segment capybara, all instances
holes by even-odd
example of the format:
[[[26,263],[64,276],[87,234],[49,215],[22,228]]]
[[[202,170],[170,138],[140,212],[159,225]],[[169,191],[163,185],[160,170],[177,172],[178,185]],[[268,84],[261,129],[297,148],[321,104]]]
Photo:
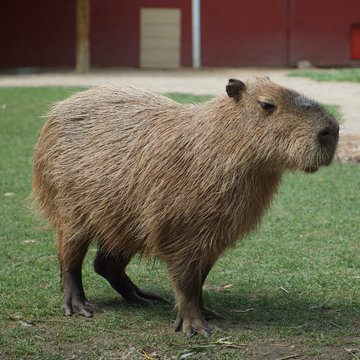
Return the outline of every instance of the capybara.
[[[244,81],[230,79],[226,87],[227,93],[200,105],[178,103],[166,97],[130,86],[105,86],[78,93],[53,107],[43,128],[34,153],[33,174],[33,192],[42,213],[48,219],[56,234],[58,254],[60,265],[65,314],[92,315],[93,308],[86,298],[82,283],[82,263],[90,243],[98,244],[98,252],[94,263],[95,271],[108,280],[110,284],[125,300],[151,303],[163,300],[159,296],[142,291],[127,276],[125,269],[134,254],[153,256],[165,262],[172,280],[178,314],[174,327],[190,335],[196,333],[207,336],[211,332],[207,320],[217,314],[203,306],[202,287],[209,272],[221,253],[258,226],[274,195],[285,170],[315,172],[320,167],[331,163],[338,143],[339,126],[335,119],[318,103],[294,91],[277,85],[264,76]]]

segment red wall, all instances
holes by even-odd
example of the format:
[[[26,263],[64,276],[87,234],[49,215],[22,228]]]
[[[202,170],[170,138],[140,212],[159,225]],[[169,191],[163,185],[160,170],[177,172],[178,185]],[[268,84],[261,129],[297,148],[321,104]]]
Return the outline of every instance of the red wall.
[[[351,49],[350,32],[351,24],[360,22],[360,0],[228,0],[221,2],[217,0],[202,0],[201,12],[202,32],[202,66],[277,66],[296,65],[299,60],[310,60],[313,64],[323,66],[343,66],[351,64]],[[28,1],[2,0],[0,11],[0,68],[28,66],[42,67],[61,66],[73,67],[75,63],[75,8],[76,0],[36,0]],[[140,8],[145,7],[178,8],[182,9],[181,38],[181,66],[188,66],[192,65],[191,22],[191,0],[91,0],[91,65],[96,66],[139,66]]]
[[[92,0],[91,5],[92,10],[91,17],[91,25],[92,29],[91,38],[91,56],[92,64],[96,66],[139,66],[140,13],[140,9],[148,7],[155,8],[181,8],[181,66],[191,66],[192,62],[191,57],[191,0],[140,0],[112,1]]]
[[[351,55],[353,59],[355,59],[359,60],[360,58],[360,23],[353,25],[351,29]]]
[[[287,21],[286,6],[287,0],[274,0],[258,1],[240,0],[210,1],[202,0],[202,45],[201,49],[202,55],[202,66],[224,66],[263,65],[287,65]]]
[[[75,1],[71,0],[44,0],[28,1],[2,0],[0,8],[0,67],[36,66],[36,67],[59,66],[73,66],[75,61]]]
[[[76,0],[40,0],[26,1],[2,0],[0,12],[0,67],[21,67],[34,66],[38,67],[67,66],[73,67],[75,63],[76,29]],[[181,66],[191,66],[191,0],[112,0],[91,0],[91,31],[90,40],[91,62],[92,66],[139,66],[140,8],[145,7],[180,8],[182,12],[181,29]]]
[[[202,1],[202,64],[206,66],[240,66],[244,65],[261,66],[297,65],[298,61],[308,60],[315,65],[324,66],[345,66],[351,64],[351,49],[350,32],[351,24],[360,22],[360,0],[271,0],[261,1],[235,0],[226,0],[226,8],[215,1]]]
[[[330,66],[335,65],[348,65],[350,62],[351,53],[350,30],[351,24],[360,22],[360,0],[339,0],[335,1],[325,0],[290,0],[291,12],[291,31],[290,54],[290,65],[296,65],[297,61],[306,59],[312,62],[316,65]]]

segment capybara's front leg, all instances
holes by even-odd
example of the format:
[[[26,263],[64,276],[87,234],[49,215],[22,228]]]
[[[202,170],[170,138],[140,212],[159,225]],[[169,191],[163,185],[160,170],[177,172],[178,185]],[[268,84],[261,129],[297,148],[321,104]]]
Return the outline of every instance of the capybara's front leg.
[[[71,315],[74,313],[87,317],[91,317],[93,312],[94,306],[87,301],[84,291],[82,283],[81,267],[77,266],[76,268],[69,270],[62,271],[62,279],[64,298],[64,307],[65,315]]]
[[[210,328],[203,315],[200,305],[201,287],[202,285],[201,272],[197,269],[190,267],[188,269],[173,277],[173,283],[178,314],[175,323],[175,331],[179,331],[181,330],[190,336],[196,334],[200,334],[204,336],[210,336]]]

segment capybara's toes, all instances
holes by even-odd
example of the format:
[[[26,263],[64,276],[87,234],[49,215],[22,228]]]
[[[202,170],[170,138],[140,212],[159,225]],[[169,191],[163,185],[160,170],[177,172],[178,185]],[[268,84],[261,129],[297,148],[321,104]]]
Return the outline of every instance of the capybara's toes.
[[[184,330],[187,336],[191,337],[192,336],[199,334],[205,337],[209,337],[211,333],[211,331],[208,327],[204,327],[200,329],[190,325],[185,328]]]
[[[196,332],[194,328],[190,326],[188,328],[184,330],[184,331],[188,337],[192,337],[192,336],[196,335]]]
[[[69,297],[64,303],[64,309],[65,315],[70,316],[75,313],[76,314],[86,317],[92,317],[93,315],[93,311],[95,307],[94,305],[89,303],[85,300],[81,299],[77,297]]]
[[[182,325],[183,331],[188,336],[193,336],[197,334],[199,334],[206,337],[210,336],[211,332],[210,328],[206,321],[204,320],[197,319],[190,322],[189,322],[185,320],[183,322],[183,327]]]
[[[64,312],[66,316],[71,316],[73,313],[72,308],[68,306],[65,305],[64,308]]]
[[[93,315],[92,311],[91,311],[87,309],[84,308],[76,312],[80,315],[86,317],[92,317]]]
[[[86,300],[84,302],[87,308],[88,308],[92,311],[96,309],[96,304],[91,303]]]
[[[158,295],[153,293],[144,291],[140,289],[134,284],[132,284],[132,286],[131,291],[135,292],[136,296],[140,298],[153,301],[154,303],[159,302],[169,303],[169,301]]]
[[[156,295],[152,294],[154,297],[155,295],[155,301],[169,305],[172,304],[170,303],[172,302],[167,299],[163,297]]]
[[[94,306],[86,301],[82,302],[75,302],[75,304],[73,304],[73,309],[76,314],[86,317],[92,317],[93,315]]]
[[[170,302],[164,298],[158,295],[151,293],[143,291],[134,285],[134,292],[133,297],[135,301],[142,303],[151,305],[155,305],[160,302],[168,304],[170,304]]]
[[[139,292],[134,291],[131,295],[126,297],[126,301],[137,304],[147,306],[154,306],[159,303],[159,300],[157,299],[141,296]]]

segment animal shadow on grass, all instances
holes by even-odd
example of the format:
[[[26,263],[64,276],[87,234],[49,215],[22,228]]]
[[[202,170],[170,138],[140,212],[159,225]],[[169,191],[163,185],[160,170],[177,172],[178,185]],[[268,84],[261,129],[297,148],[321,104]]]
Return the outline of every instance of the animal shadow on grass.
[[[321,299],[305,297],[299,293],[287,293],[285,289],[279,289],[279,291],[270,294],[264,293],[247,293],[241,290],[222,294],[216,293],[205,295],[205,300],[209,307],[219,312],[222,311],[226,320],[221,321],[217,320],[220,327],[224,326],[224,330],[229,329],[253,329],[257,327],[263,327],[286,330],[296,333],[310,331],[320,331],[349,329],[350,328],[357,329],[360,323],[360,314],[357,310],[360,304],[351,304],[345,301],[341,304],[333,305],[328,305]]]
[[[225,331],[245,330],[265,327],[269,329],[282,329],[296,334],[300,332],[325,331],[349,329],[356,329],[360,324],[360,314],[357,310],[360,305],[345,303],[336,306],[328,305],[315,297],[307,298],[298,293],[290,294],[281,289],[277,292],[270,294],[262,293],[247,293],[241,290],[221,293],[213,291],[204,291],[205,304],[210,308],[225,317],[222,319],[210,320],[210,323]],[[136,310],[150,319],[153,314],[158,320],[169,321],[175,320],[174,299],[167,294],[160,294],[170,300],[169,304],[159,303],[153,306],[126,302],[119,296],[114,295],[104,296],[100,295],[93,299],[97,306],[97,313],[104,311],[125,312]]]
[[[143,304],[134,302],[127,302],[119,295],[114,294],[109,295],[97,296],[92,299],[96,306],[94,316],[105,311],[110,312],[128,313],[130,311],[136,310],[151,317],[152,313],[163,320],[169,320],[173,319],[176,314],[174,308],[174,303],[173,299],[168,296],[164,296],[169,302],[168,304],[161,302],[159,302],[154,305]]]

